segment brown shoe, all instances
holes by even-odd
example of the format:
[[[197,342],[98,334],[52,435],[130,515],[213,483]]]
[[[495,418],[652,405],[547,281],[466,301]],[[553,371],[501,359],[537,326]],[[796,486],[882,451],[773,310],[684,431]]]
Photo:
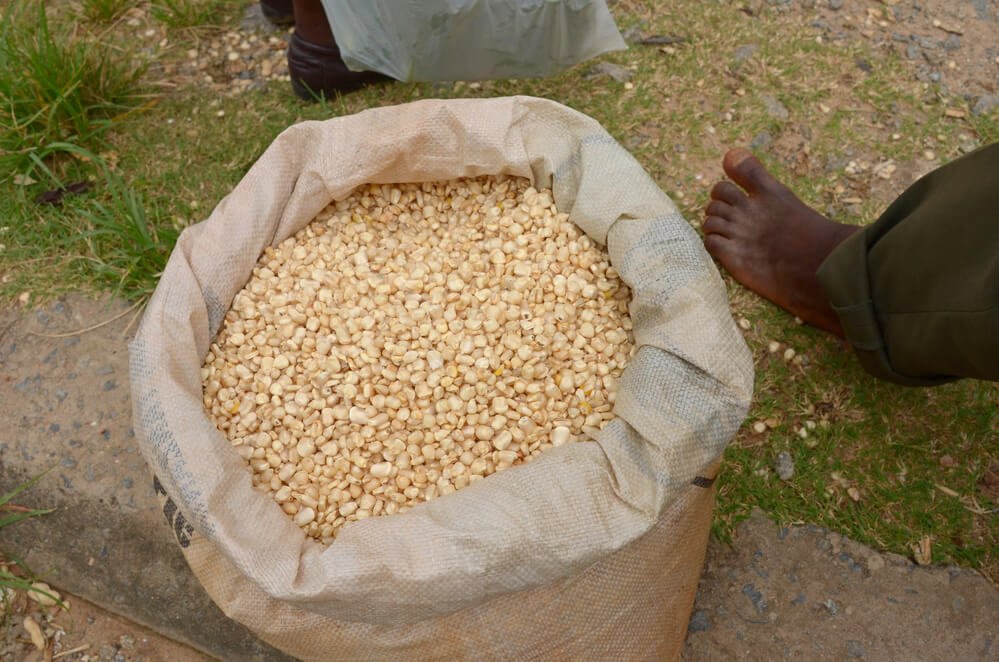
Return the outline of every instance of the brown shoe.
[[[260,7],[263,15],[268,21],[277,26],[288,26],[294,24],[294,13],[292,0],[260,0]]]
[[[297,30],[292,34],[288,49],[288,67],[293,89],[296,95],[305,100],[316,100],[321,95],[330,98],[351,92],[373,83],[392,80],[388,77],[371,71],[356,72],[347,68],[341,56],[339,48],[332,39],[329,45],[316,44],[301,37]]]

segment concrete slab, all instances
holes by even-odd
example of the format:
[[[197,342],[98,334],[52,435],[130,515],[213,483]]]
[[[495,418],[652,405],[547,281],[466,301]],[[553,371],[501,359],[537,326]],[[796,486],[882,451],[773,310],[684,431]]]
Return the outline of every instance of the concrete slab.
[[[881,553],[822,528],[810,525],[780,528],[758,510],[738,527],[732,547],[712,542],[688,631],[684,660],[765,659],[843,660],[848,659],[895,660],[999,660],[999,589],[976,571],[954,567],[920,567],[902,556]]]
[[[151,475],[133,442],[126,345],[131,312],[89,333],[49,338],[110,319],[128,310],[122,302],[71,296],[42,310],[0,312],[0,491],[9,489],[28,477],[52,468],[43,481],[18,501],[38,507],[56,507],[54,514],[4,530],[3,547],[25,558],[33,569],[53,584],[154,630],[221,659],[287,660],[215,607],[187,567],[153,490]],[[689,631],[685,659],[841,659],[855,657],[878,659],[983,659],[999,657],[999,590],[976,572],[955,568],[921,568],[900,557],[882,555],[816,526],[780,529],[759,513],[738,528],[733,548],[712,542]]]
[[[21,503],[57,509],[53,514],[4,529],[3,547],[23,557],[33,570],[55,585],[85,598],[106,609],[222,659],[287,659],[223,614],[210,600],[185,563],[153,490],[151,474],[134,443],[129,398],[127,338],[122,335],[134,315],[128,313],[92,332],[64,337],[46,337],[85,328],[125,312],[128,304],[108,299],[95,301],[74,295],[45,308],[23,314],[11,310],[0,315],[0,491],[6,491],[30,476],[52,469],[38,485],[18,499]]]

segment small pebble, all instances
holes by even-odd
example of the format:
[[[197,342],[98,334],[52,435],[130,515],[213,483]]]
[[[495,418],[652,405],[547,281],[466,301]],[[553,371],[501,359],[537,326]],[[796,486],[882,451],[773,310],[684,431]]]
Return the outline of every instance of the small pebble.
[[[793,348],[787,348],[783,354],[784,361],[791,361],[795,357],[796,353]]]
[[[758,421],[753,424],[753,429],[756,434],[761,434],[766,431],[767,427],[765,423],[761,421]]]
[[[778,352],[780,348],[780,343],[776,341],[771,341],[768,345],[768,349],[769,353],[773,354]]]
[[[776,472],[781,480],[786,481],[790,480],[794,474],[794,460],[790,453],[786,451],[783,451],[777,455],[774,467]]]
[[[701,632],[709,630],[711,627],[710,619],[706,610],[700,609],[702,610],[697,610],[691,615],[688,627],[688,632]]]
[[[866,655],[866,651],[859,641],[853,640],[847,640],[846,645],[847,651],[851,658],[864,658]]]
[[[760,591],[752,584],[745,584],[742,589],[742,593],[748,597],[756,609],[758,613],[763,613],[768,609],[768,605],[761,591]]]

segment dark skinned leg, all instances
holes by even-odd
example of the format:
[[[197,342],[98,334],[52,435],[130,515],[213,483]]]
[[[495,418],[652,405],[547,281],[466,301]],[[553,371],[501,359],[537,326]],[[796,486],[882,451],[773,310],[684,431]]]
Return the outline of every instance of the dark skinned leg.
[[[812,325],[843,338],[841,324],[816,276],[817,269],[834,248],[860,228],[833,222],[806,205],[767,171],[757,158],[745,149],[735,148],[724,156],[723,167],[731,181],[720,181],[712,190],[703,226],[706,248],[741,284]]]

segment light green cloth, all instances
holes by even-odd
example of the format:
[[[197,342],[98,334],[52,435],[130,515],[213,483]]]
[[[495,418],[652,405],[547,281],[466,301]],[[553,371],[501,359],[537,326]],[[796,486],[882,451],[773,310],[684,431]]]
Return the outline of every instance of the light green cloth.
[[[344,62],[352,69],[376,71],[401,81],[447,81],[539,77],[552,75],[580,62],[609,51],[627,49],[604,0],[322,0]]]

